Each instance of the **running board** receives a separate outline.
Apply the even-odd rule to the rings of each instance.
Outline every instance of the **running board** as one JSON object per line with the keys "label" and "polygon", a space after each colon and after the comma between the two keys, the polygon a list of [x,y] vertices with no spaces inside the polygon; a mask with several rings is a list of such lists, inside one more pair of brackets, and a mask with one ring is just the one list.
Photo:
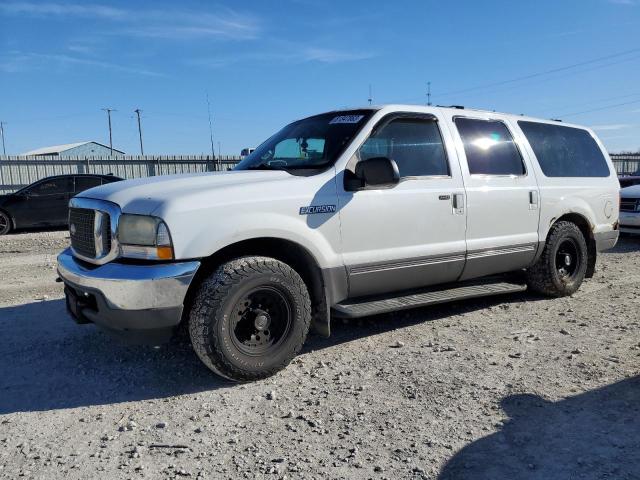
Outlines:
{"label": "running board", "polygon": [[506,281],[490,281],[453,285],[445,289],[431,288],[419,291],[414,291],[409,294],[405,292],[400,294],[346,300],[333,306],[333,312],[336,317],[347,318],[356,318],[448,302],[487,296],[519,292],[527,289],[526,284]]}

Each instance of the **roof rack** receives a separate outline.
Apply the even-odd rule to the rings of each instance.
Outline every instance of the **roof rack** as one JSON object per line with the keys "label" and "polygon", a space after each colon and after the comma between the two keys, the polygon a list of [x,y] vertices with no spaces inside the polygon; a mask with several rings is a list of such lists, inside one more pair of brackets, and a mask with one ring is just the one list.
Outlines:
{"label": "roof rack", "polygon": [[438,107],[443,108],[448,108],[459,109],[464,110],[465,108],[464,106],[460,105],[437,105]]}
{"label": "roof rack", "polygon": [[552,121],[561,122],[563,121],[561,119],[551,118],[550,120]]}

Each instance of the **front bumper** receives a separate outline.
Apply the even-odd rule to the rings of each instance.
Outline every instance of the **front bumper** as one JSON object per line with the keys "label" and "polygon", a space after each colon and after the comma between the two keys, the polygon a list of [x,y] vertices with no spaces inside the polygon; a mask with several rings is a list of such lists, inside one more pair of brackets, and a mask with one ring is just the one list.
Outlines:
{"label": "front bumper", "polygon": [[188,288],[200,265],[198,261],[167,263],[159,263],[144,265],[113,262],[98,266],[82,262],[73,256],[69,248],[58,255],[58,274],[64,283],[68,309],[74,318],[80,323],[91,322],[112,332],[131,333],[130,338],[136,341],[136,336],[165,337],[181,320],[184,302]]}
{"label": "front bumper", "polygon": [[619,237],[619,230],[612,230],[610,231],[600,232],[594,233],[594,237],[596,245],[596,250],[599,252],[605,251],[615,247]]}

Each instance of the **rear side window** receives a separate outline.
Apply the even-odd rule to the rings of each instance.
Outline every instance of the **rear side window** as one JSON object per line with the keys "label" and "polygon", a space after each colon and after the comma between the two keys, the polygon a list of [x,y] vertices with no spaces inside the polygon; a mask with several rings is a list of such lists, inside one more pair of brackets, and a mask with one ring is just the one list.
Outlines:
{"label": "rear side window", "polygon": [[101,177],[84,177],[80,176],[75,178],[75,192],[81,192],[94,187],[98,186],[102,184]]}
{"label": "rear side window", "polygon": [[473,119],[459,117],[454,120],[463,142],[470,173],[482,175],[508,175],[523,176],[526,172],[521,155],[506,125],[502,121]]}
{"label": "rear side window", "polygon": [[392,159],[397,163],[399,171],[401,177],[437,176],[450,176],[449,167],[441,135],[436,121],[429,119],[400,118],[392,121],[374,133],[360,148],[359,155],[361,160],[377,157],[386,157]]}
{"label": "rear side window", "polygon": [[548,177],[608,177],[610,173],[606,160],[600,148],[588,131],[582,129],[564,126],[525,121],[518,121],[519,125],[531,146],[536,156],[544,175]]}

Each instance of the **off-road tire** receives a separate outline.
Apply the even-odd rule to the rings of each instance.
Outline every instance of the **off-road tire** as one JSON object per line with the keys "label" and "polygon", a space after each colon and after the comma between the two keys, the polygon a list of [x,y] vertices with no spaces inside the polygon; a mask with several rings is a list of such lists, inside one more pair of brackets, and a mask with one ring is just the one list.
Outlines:
{"label": "off-road tire", "polygon": [[[547,238],[542,255],[533,266],[528,269],[526,273],[528,287],[532,290],[547,296],[556,297],[570,296],[577,291],[584,280],[588,265],[588,251],[586,241],[581,231],[573,222],[559,221],[552,226]],[[576,248],[576,255],[577,265],[572,275],[564,278],[558,270],[557,259],[559,248],[567,242],[572,243]]]}
{"label": "off-road tire", "polygon": [[[232,260],[220,266],[209,276],[203,280],[196,295],[188,318],[190,339],[196,354],[207,367],[219,375],[234,381],[251,381],[266,378],[285,368],[301,349],[307,336],[311,321],[311,303],[307,287],[298,273],[286,264],[273,258],[256,256],[247,256]],[[277,290],[289,304],[290,319],[288,332],[282,335],[282,340],[269,355],[255,356],[248,355],[237,346],[233,331],[232,320],[238,306],[237,302],[249,292],[263,287]]]}
{"label": "off-road tire", "polygon": [[0,211],[0,236],[7,234],[11,231],[12,227],[12,220],[10,216],[6,213],[2,211]]}

